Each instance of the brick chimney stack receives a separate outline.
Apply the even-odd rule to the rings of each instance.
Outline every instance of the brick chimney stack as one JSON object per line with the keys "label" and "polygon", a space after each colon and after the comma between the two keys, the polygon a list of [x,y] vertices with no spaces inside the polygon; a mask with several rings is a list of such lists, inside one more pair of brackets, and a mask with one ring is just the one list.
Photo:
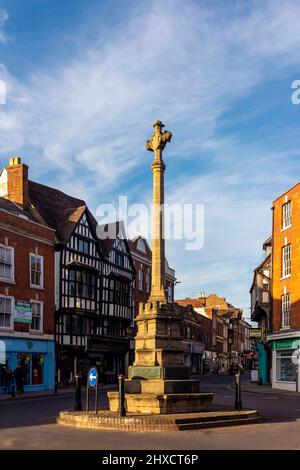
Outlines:
{"label": "brick chimney stack", "polygon": [[23,165],[20,157],[14,157],[9,159],[9,166],[6,166],[5,168],[7,172],[7,199],[11,200],[21,206],[25,210],[29,209],[28,181],[28,166],[24,164]]}

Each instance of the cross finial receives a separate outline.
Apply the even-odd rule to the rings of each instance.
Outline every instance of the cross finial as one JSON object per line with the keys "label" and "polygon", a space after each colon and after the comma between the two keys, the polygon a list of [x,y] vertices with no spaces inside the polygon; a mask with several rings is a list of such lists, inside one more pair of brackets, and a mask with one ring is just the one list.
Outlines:
{"label": "cross finial", "polygon": [[147,141],[146,146],[147,150],[151,151],[162,150],[165,148],[166,143],[171,141],[172,136],[172,132],[166,131],[162,132],[163,127],[165,127],[163,123],[161,121],[157,120],[153,125],[154,129],[155,129],[151,139]]}

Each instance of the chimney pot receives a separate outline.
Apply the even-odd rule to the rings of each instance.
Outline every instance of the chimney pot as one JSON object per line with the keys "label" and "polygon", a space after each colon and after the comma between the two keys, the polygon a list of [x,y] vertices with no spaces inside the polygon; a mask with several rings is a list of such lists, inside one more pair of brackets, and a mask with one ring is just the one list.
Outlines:
{"label": "chimney pot", "polygon": [[15,157],[10,158],[9,162],[9,166],[11,166],[20,165],[22,162],[21,158],[17,156]]}

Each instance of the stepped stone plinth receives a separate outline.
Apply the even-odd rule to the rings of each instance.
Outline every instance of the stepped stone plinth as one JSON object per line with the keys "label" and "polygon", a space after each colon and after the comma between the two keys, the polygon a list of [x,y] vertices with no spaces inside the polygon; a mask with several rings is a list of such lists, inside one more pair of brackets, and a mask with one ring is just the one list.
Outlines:
{"label": "stepped stone plinth", "polygon": [[[182,348],[183,316],[184,308],[176,304],[162,304],[157,301],[141,304],[139,314],[136,320],[137,324],[137,334],[135,340],[135,361],[133,366],[129,367],[129,378],[125,382],[125,396],[127,413],[150,414],[163,414],[186,413],[212,410],[213,393],[200,393],[199,380],[190,380],[189,375],[189,368],[184,365],[184,353]],[[108,392],[111,412],[118,411],[118,392]]]}
{"label": "stepped stone plinth", "polygon": [[[201,393],[199,389],[199,382],[189,379],[190,369],[185,365],[182,341],[183,337],[183,320],[184,308],[176,304],[167,302],[164,285],[165,253],[164,224],[164,173],[166,167],[162,157],[162,153],[167,143],[171,141],[172,133],[162,130],[164,126],[159,120],[153,124],[155,129],[151,139],[147,141],[146,148],[154,153],[154,160],[151,167],[153,175],[152,265],[152,280],[149,301],[145,304],[140,304],[137,321],[137,334],[135,338],[135,361],[128,371],[129,380],[125,383],[125,393],[127,412],[132,413],[153,414],[184,413],[201,411],[210,409],[214,394]],[[108,392],[111,411],[116,411],[118,406],[118,392]]]}

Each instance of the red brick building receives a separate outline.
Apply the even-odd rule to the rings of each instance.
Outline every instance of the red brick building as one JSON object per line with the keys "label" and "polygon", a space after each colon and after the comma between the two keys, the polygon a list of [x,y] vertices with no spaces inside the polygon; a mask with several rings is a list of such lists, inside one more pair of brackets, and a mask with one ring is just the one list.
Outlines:
{"label": "red brick building", "polygon": [[300,271],[298,267],[300,262],[300,182],[276,199],[273,203],[272,264],[272,329],[272,333],[267,337],[272,346],[272,388],[284,389],[294,391],[300,390],[300,375],[298,371],[297,361],[293,360],[293,354],[300,346]]}
{"label": "red brick building", "polygon": [[208,372],[216,370],[222,373],[226,373],[233,363],[244,363],[246,358],[247,351],[245,346],[250,347],[246,339],[248,336],[245,330],[246,325],[250,326],[242,317],[242,310],[234,307],[223,297],[213,294],[207,296],[203,293],[196,299],[188,298],[175,301],[182,306],[192,305],[196,313],[204,320],[203,325],[205,336],[210,341],[206,341],[205,348],[203,370]]}
{"label": "red brick building", "polygon": [[12,158],[8,167],[4,167],[0,175],[0,341],[4,342],[6,351],[5,364],[1,364],[1,386],[3,382],[5,366],[14,370],[19,362],[23,365],[25,383],[25,390],[37,390],[50,389],[54,387],[55,354],[54,347],[54,254],[55,232],[42,220],[29,200],[28,191],[28,167],[22,163],[20,158]]}

